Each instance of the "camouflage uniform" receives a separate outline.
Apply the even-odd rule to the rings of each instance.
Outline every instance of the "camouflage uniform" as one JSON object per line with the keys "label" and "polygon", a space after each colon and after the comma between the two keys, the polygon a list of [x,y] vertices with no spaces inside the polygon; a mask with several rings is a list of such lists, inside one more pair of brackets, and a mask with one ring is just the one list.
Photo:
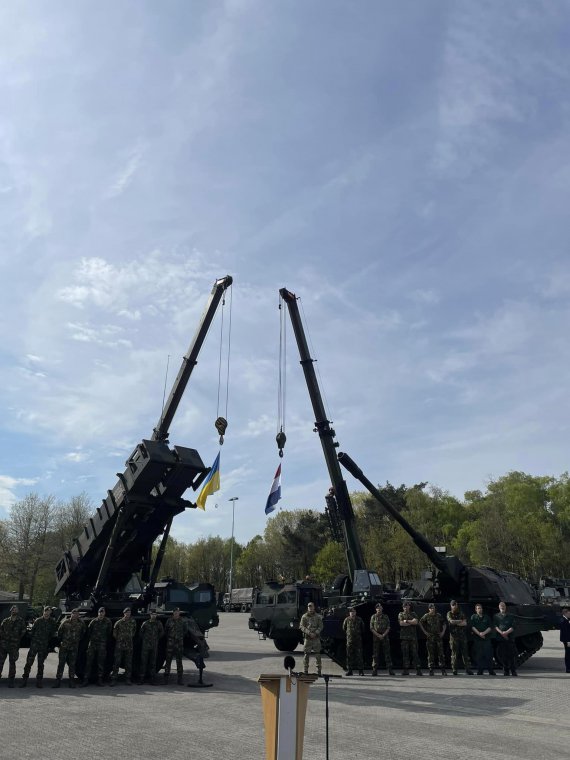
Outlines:
{"label": "camouflage uniform", "polygon": [[149,619],[143,623],[140,630],[140,634],[142,642],[141,647],[141,651],[139,677],[139,683],[143,682],[148,667],[152,683],[156,677],[156,665],[159,639],[164,635],[164,628],[161,622],[157,619]]}
{"label": "camouflage uniform", "polygon": [[44,618],[43,616],[36,619],[31,630],[31,642],[23,672],[23,685],[25,685],[30,674],[32,666],[37,654],[37,662],[36,685],[41,687],[42,685],[44,670],[44,663],[50,648],[50,642],[56,631],[56,622],[51,618]]}
{"label": "camouflage uniform", "polygon": [[97,661],[98,673],[98,683],[102,686],[105,671],[107,652],[107,644],[112,632],[112,623],[110,619],[106,617],[101,618],[97,617],[91,621],[88,628],[89,640],[87,651],[84,679],[84,683],[88,682],[91,673],[94,657]]}
{"label": "camouflage uniform", "polygon": [[126,618],[123,617],[116,622],[113,629],[113,635],[115,639],[115,644],[114,659],[111,683],[114,684],[117,679],[119,667],[123,664],[127,683],[131,683],[133,650],[133,640],[137,629],[136,621],[130,617]]}
{"label": "camouflage uniform", "polygon": [[57,682],[61,680],[66,663],[68,665],[70,686],[74,685],[75,672],[79,643],[85,632],[85,626],[84,621],[79,618],[70,618],[61,623],[58,630],[58,635],[60,642],[58,658],[58,665],[56,675]]}
{"label": "camouflage uniform", "polygon": [[[403,666],[404,671],[408,670],[410,666],[411,661],[414,667],[418,672],[420,669],[420,662],[418,654],[417,633],[416,626],[400,626],[400,636]],[[411,611],[407,612],[403,611],[398,614],[398,621],[400,622],[418,619],[416,614]]]}
{"label": "camouflage uniform", "polygon": [[372,633],[373,651],[372,670],[372,674],[376,676],[379,663],[380,648],[382,648],[386,666],[389,672],[392,671],[392,662],[389,637],[387,634],[382,640],[373,634],[375,633],[383,635],[390,629],[390,622],[387,614],[376,613],[371,616],[370,623],[370,629]]}
{"label": "camouflage uniform", "polygon": [[362,672],[363,666],[363,643],[362,641],[364,629],[364,625],[362,619],[357,616],[352,617],[350,615],[343,620],[343,630],[346,636],[347,673],[351,675],[353,668]]}
{"label": "camouflage uniform", "polygon": [[206,641],[203,633],[192,616],[186,619],[187,627],[187,631],[190,635],[197,651],[196,664],[198,668],[205,668],[204,659],[209,656],[207,653],[209,648]]}
{"label": "camouflage uniform", "polygon": [[183,665],[182,660],[184,645],[184,637],[187,627],[187,623],[185,619],[181,617],[177,618],[171,617],[166,624],[166,655],[164,671],[165,681],[167,681],[169,677],[173,656],[176,660],[178,682],[181,683],[183,674]]}
{"label": "camouflage uniform", "polygon": [[19,614],[5,618],[0,625],[0,677],[7,656],[9,660],[8,682],[10,687],[13,687],[16,673],[16,665],[19,655],[19,647],[20,641],[26,629],[26,625],[24,620]]}
{"label": "camouflage uniform", "polygon": [[304,667],[304,672],[308,673],[310,654],[314,653],[317,667],[317,672],[320,676],[322,666],[320,633],[323,631],[323,620],[321,615],[315,612],[311,613],[307,612],[302,617],[300,623],[300,629],[304,637],[304,645],[303,649],[304,655],[303,661]]}
{"label": "camouflage uniform", "polygon": [[451,657],[451,665],[454,675],[457,675],[458,655],[461,656],[466,672],[470,673],[470,663],[467,638],[467,626],[453,625],[452,621],[466,620],[464,613],[457,607],[455,613],[452,609],[447,612],[447,619],[449,626]]}
{"label": "camouflage uniform", "polygon": [[445,625],[443,618],[438,612],[433,613],[435,614],[425,613],[419,621],[426,632],[426,641],[428,657],[428,667],[430,671],[430,675],[433,675],[434,668],[438,665],[445,672],[445,658],[443,642],[441,635]]}

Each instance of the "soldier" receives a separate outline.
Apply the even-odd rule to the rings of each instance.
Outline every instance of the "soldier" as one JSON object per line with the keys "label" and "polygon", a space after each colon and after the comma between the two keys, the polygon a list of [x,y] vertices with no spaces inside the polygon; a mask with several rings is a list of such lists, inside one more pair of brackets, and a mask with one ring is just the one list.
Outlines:
{"label": "soldier", "polygon": [[50,645],[50,641],[56,630],[56,623],[51,617],[52,611],[51,607],[44,607],[43,615],[35,620],[31,632],[31,642],[23,672],[22,682],[19,688],[26,688],[31,669],[37,654],[36,688],[42,688],[43,684],[44,662],[49,652]]}
{"label": "soldier", "polygon": [[454,676],[458,676],[458,655],[461,655],[467,675],[473,675],[470,665],[467,638],[467,621],[465,616],[459,607],[457,601],[451,599],[450,604],[450,609],[447,614],[447,621],[449,625],[452,671]]}
{"label": "soldier", "polygon": [[107,647],[109,639],[112,633],[112,622],[106,616],[105,608],[101,607],[98,611],[98,616],[90,622],[88,629],[89,639],[85,668],[84,679],[81,685],[86,686],[88,685],[94,658],[97,660],[98,675],[97,686],[104,686],[104,677],[107,655]]}
{"label": "soldier", "polygon": [[477,669],[477,675],[482,675],[484,670],[488,669],[490,675],[494,676],[496,674],[493,668],[493,655],[491,638],[493,634],[493,629],[489,616],[483,613],[483,608],[481,604],[475,605],[475,613],[470,617],[471,630],[474,637],[473,646],[473,656]]}
{"label": "soldier", "polygon": [[14,684],[16,673],[16,663],[19,657],[19,649],[20,641],[26,629],[26,625],[24,620],[18,613],[18,607],[15,605],[10,608],[10,616],[4,619],[0,625],[0,678],[6,658],[7,656],[9,660],[8,683],[8,688],[14,688]]}
{"label": "soldier", "polygon": [[308,673],[310,654],[314,653],[317,667],[317,675],[320,676],[322,664],[321,655],[321,642],[320,637],[323,627],[323,623],[322,616],[315,611],[315,606],[313,602],[309,602],[307,606],[307,611],[302,617],[300,623],[300,629],[304,638],[304,646],[303,650],[304,654],[303,662],[304,666],[304,674]]}
{"label": "soldier", "polygon": [[570,673],[570,607],[562,607],[562,616],[560,628],[560,640],[564,647],[566,674]]}
{"label": "soldier", "polygon": [[164,635],[164,629],[162,623],[158,620],[156,610],[150,611],[150,618],[143,623],[140,629],[141,642],[141,651],[139,675],[139,685],[143,684],[147,668],[148,667],[152,684],[156,684],[156,663],[159,639]]}
{"label": "soldier", "polygon": [[60,625],[58,631],[58,637],[60,641],[58,660],[58,665],[56,675],[56,682],[53,688],[60,688],[65,665],[67,664],[69,675],[69,688],[76,688],[75,677],[75,671],[79,645],[81,639],[85,632],[85,625],[79,616],[79,609],[74,609],[71,613],[71,617],[63,621]]}
{"label": "soldier", "polygon": [[495,614],[493,618],[493,623],[495,630],[499,637],[498,650],[498,656],[503,665],[503,675],[508,677],[509,673],[513,676],[517,676],[516,665],[516,646],[514,641],[515,619],[513,615],[507,613],[507,607],[505,602],[501,601],[499,604],[499,613]]}
{"label": "soldier", "polygon": [[398,618],[400,626],[400,635],[403,665],[402,675],[409,675],[410,658],[418,676],[422,675],[418,653],[417,638],[417,626],[419,622],[416,614],[411,611],[411,603],[407,601],[403,601],[403,611],[399,613]]}
{"label": "soldier", "polygon": [[123,665],[125,670],[126,684],[131,685],[133,649],[133,642],[137,627],[136,622],[131,616],[131,609],[127,607],[123,612],[123,617],[116,622],[113,628],[113,636],[115,640],[115,647],[113,669],[111,679],[110,686],[115,686],[117,679],[119,667]]}
{"label": "soldier", "polygon": [[184,638],[187,628],[186,620],[180,616],[180,612],[179,608],[175,608],[170,619],[166,622],[166,655],[164,671],[164,683],[168,685],[172,659],[176,657],[177,673],[177,681],[178,685],[183,685],[183,668],[182,659],[184,647]]}
{"label": "soldier", "polygon": [[420,626],[426,637],[428,660],[429,675],[434,677],[434,669],[436,666],[436,660],[443,676],[447,675],[445,667],[445,658],[443,644],[443,637],[447,627],[442,617],[437,611],[434,603],[428,604],[428,612],[420,620]]}
{"label": "soldier", "polygon": [[353,675],[353,668],[358,669],[359,675],[364,676],[363,665],[363,643],[362,641],[364,629],[364,625],[362,619],[356,615],[356,608],[350,608],[348,617],[343,620],[343,627],[346,637],[347,670],[345,675],[349,676]]}
{"label": "soldier", "polygon": [[370,628],[373,639],[373,647],[372,676],[377,676],[378,669],[380,648],[382,647],[386,666],[390,675],[395,675],[392,665],[389,637],[390,627],[390,622],[388,616],[383,613],[382,605],[379,602],[376,606],[376,613],[370,618]]}

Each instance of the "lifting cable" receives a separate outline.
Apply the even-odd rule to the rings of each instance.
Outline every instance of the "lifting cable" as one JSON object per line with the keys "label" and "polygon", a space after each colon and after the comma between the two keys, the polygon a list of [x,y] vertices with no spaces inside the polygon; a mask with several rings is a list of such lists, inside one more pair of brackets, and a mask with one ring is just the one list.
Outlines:
{"label": "lifting cable", "polygon": [[228,415],[229,393],[230,362],[231,344],[232,312],[233,291],[230,286],[229,324],[228,329],[228,343],[227,356],[226,377],[225,381],[226,385],[226,392],[224,416],[220,416],[220,400],[222,380],[223,346],[224,314],[226,294],[223,295],[221,316],[220,335],[219,360],[218,377],[217,403],[215,427],[220,436],[219,442],[222,446],[224,442],[224,437],[228,424],[227,419]]}
{"label": "lifting cable", "polygon": [[286,404],[286,328],[287,324],[285,304],[281,295],[279,301],[280,323],[279,345],[278,396],[278,405],[277,416],[278,416],[276,440],[280,457],[283,457],[283,450],[286,441],[285,428]]}

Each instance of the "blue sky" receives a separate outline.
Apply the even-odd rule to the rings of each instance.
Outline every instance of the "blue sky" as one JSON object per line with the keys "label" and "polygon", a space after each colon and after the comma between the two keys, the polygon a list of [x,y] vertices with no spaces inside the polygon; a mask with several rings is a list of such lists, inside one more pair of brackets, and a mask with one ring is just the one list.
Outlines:
{"label": "blue sky", "polygon": [[[229,429],[222,453],[222,487],[205,511],[180,515],[172,534],[183,540],[231,532],[230,497],[237,496],[235,537],[243,543],[265,527],[264,505],[277,464],[278,289],[284,286],[300,295],[337,439],[374,482],[411,483],[426,480],[458,496],[514,469],[557,476],[568,469],[569,306],[570,66],[567,38],[570,4],[531,0],[432,2],[258,0],[74,3],[5,1],[0,6],[0,269],[4,318],[0,326],[0,517],[29,490],[64,499],[85,490],[97,506],[138,441],[150,435],[160,413],[167,356],[172,381],[216,277],[234,276]],[[286,449],[283,465],[283,508],[321,507],[329,483],[291,331],[288,349]],[[197,448],[208,465],[217,454],[216,409],[219,340],[215,329],[208,339],[171,431],[171,442]]]}

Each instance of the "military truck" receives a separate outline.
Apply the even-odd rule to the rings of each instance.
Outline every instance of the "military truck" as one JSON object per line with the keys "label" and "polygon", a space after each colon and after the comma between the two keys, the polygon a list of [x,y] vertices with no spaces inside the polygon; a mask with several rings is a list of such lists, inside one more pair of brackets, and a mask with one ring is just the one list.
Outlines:
{"label": "military truck", "polygon": [[254,586],[249,588],[244,588],[232,589],[231,592],[225,592],[223,599],[223,608],[225,612],[248,612],[250,611],[258,589]]}
{"label": "military truck", "polygon": [[[134,617],[140,625],[154,609],[164,624],[176,607],[194,619],[204,634],[219,623],[214,586],[204,583],[185,584],[171,578],[158,579],[174,517],[188,509],[196,509],[196,504],[184,497],[189,489],[196,493],[209,473],[197,450],[177,445],[169,446],[169,429],[191,374],[197,362],[199,352],[218,307],[233,279],[228,276],[215,282],[207,305],[151,438],[142,440],[127,459],[125,472],[117,473],[118,480],[56,566],[56,595],[61,595],[60,606],[65,616],[76,606],[87,622],[97,615],[97,609],[103,605],[112,621],[121,617],[124,607],[130,607]],[[188,635],[185,645],[185,655],[196,660],[197,651],[192,636]],[[84,649],[80,649],[77,673],[82,675]],[[219,417],[215,424],[219,432],[225,431],[226,421]],[[159,660],[163,654],[159,648]]]}

